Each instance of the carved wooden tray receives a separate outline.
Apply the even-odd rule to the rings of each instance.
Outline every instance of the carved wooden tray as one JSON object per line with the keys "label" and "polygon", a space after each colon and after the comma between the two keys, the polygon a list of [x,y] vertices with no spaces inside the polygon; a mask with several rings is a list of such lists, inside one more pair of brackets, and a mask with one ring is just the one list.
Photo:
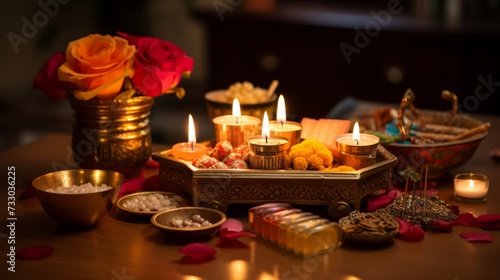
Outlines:
{"label": "carved wooden tray", "polygon": [[171,156],[171,150],[153,153],[152,158],[160,163],[160,186],[164,189],[175,190],[189,194],[192,198],[194,205],[214,208],[225,212],[230,204],[236,203],[245,204],[260,204],[270,202],[286,202],[294,204],[326,205],[330,216],[337,219],[345,216],[354,210],[360,210],[362,198],[378,190],[387,189],[391,183],[391,170],[397,163],[397,158],[380,145],[377,149],[377,161],[374,165],[352,172],[299,171],[295,170],[218,169],[198,169],[190,164],[177,159]]}

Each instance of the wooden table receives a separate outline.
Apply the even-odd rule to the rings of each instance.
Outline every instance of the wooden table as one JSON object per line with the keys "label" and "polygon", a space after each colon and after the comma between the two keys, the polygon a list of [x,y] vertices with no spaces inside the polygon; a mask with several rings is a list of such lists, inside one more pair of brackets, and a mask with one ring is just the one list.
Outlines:
{"label": "wooden table", "polygon": [[[2,271],[1,279],[187,279],[347,279],[440,279],[497,279],[500,274],[500,231],[488,231],[494,238],[494,243],[470,243],[458,235],[463,232],[485,232],[476,227],[454,227],[452,233],[437,233],[427,232],[424,239],[418,242],[408,242],[397,239],[389,246],[378,248],[343,246],[332,253],[311,258],[305,258],[297,256],[258,238],[243,238],[238,248],[222,248],[216,246],[217,236],[204,242],[218,249],[214,259],[198,263],[187,260],[176,251],[185,244],[165,236],[145,220],[132,219],[115,209],[95,227],[89,230],[72,230],[59,226],[46,215],[36,198],[15,201],[15,232],[9,232],[3,227],[0,238]],[[0,154],[0,159],[6,176],[8,166],[15,166],[16,196],[20,195],[28,182],[38,176],[51,171],[53,163],[68,164],[70,136],[65,134],[50,134],[33,143],[13,148]],[[464,166],[454,171],[451,175],[461,172],[479,172],[487,175],[491,180],[488,200],[485,204],[471,205],[456,203],[452,197],[452,178],[447,177],[440,181],[439,196],[446,201],[459,205],[460,209],[477,215],[500,212],[500,162],[491,159],[489,153],[492,148],[500,145],[500,117],[484,116],[480,120],[492,122],[491,134],[483,142],[473,158]],[[8,250],[7,237],[14,235],[16,248],[41,244],[53,245],[53,254],[41,260],[15,260],[15,273],[8,272],[6,264]],[[2,220],[7,224],[7,186],[4,179],[4,186],[0,194],[2,205]],[[245,209],[232,208],[227,215],[246,222]]]}

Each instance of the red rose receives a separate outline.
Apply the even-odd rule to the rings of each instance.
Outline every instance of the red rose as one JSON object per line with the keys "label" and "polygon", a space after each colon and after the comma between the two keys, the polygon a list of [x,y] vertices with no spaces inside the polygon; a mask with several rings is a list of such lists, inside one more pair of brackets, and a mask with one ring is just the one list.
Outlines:
{"label": "red rose", "polygon": [[190,57],[186,56],[185,52],[181,48],[170,42],[155,38],[133,36],[119,31],[118,34],[128,40],[130,44],[136,45],[137,49],[135,65],[135,73],[132,78],[132,82],[135,88],[145,95],[153,97],[157,97],[163,93],[171,92],[178,85],[184,72],[188,74],[193,70],[194,60]]}
{"label": "red rose", "polygon": [[49,58],[49,59],[42,67],[37,74],[35,78],[33,83],[33,87],[40,90],[48,97],[53,101],[58,101],[63,100],[66,96],[66,91],[75,89],[75,86],[71,83],[60,81],[58,77],[58,68],[66,61],[64,52],[57,52]]}

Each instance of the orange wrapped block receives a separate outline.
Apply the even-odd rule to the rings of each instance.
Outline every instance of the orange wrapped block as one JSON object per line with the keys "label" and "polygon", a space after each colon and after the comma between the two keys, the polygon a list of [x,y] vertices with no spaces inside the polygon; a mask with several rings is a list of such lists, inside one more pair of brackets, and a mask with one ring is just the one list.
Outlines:
{"label": "orange wrapped block", "polygon": [[302,128],[301,139],[314,139],[319,141],[329,148],[332,152],[334,159],[338,161],[339,154],[339,150],[336,144],[336,138],[340,135],[349,132],[351,125],[351,120],[331,119],[319,119],[319,120],[308,118],[303,118],[301,121]]}
{"label": "orange wrapped block", "polygon": [[341,242],[341,230],[337,223],[331,221],[309,212],[302,212],[302,210],[294,208],[282,209],[284,208],[271,204],[266,204],[266,206],[259,206],[249,209],[249,216],[252,212],[253,218],[248,219],[253,221],[253,226],[255,234],[296,254],[304,256],[310,256],[324,253],[332,251],[340,246]]}

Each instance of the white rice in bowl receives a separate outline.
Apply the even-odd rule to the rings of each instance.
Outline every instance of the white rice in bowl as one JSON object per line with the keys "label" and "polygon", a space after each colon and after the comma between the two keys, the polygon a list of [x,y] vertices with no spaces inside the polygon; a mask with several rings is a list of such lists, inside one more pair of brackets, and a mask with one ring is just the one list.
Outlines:
{"label": "white rice in bowl", "polygon": [[102,192],[111,189],[111,186],[109,186],[105,184],[101,184],[100,186],[94,185],[90,183],[86,183],[79,186],[78,185],[74,185],[69,187],[63,187],[61,186],[54,189],[52,188],[46,189],[46,192],[58,193],[63,194],[80,194],[91,193]]}

